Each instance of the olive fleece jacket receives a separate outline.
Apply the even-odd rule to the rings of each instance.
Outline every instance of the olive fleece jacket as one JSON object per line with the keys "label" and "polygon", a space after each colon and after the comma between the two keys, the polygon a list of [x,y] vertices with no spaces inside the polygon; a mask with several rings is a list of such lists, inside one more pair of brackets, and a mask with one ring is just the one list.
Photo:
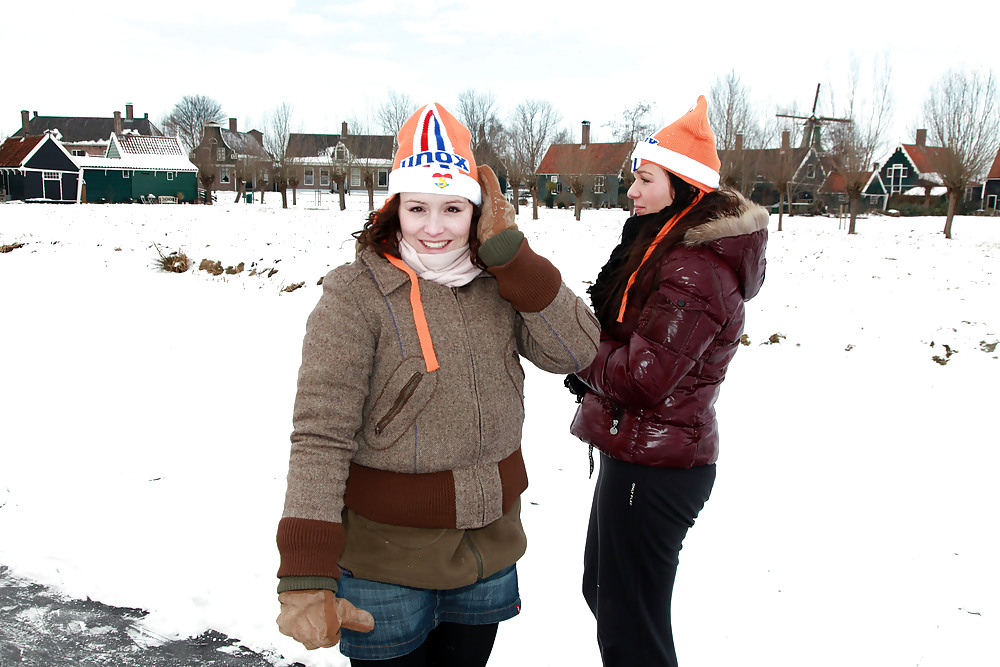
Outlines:
{"label": "olive fleece jacket", "polygon": [[[331,271],[324,280],[322,296],[308,320],[293,417],[294,424],[285,505],[278,532],[281,577],[308,578],[313,588],[318,578],[339,579],[338,562],[356,576],[428,588],[462,587],[513,563],[524,551],[524,537],[519,518],[519,499],[528,482],[520,452],[524,395],[521,356],[550,373],[578,372],[590,364],[599,344],[599,325],[586,304],[555,276],[559,289],[539,284],[538,293],[552,291],[554,298],[537,312],[519,312],[499,294],[497,277],[485,271],[465,286],[454,288],[418,279],[419,299],[439,368],[430,371],[419,338],[409,277],[369,248],[353,262]],[[490,269],[501,277],[507,265]]]}

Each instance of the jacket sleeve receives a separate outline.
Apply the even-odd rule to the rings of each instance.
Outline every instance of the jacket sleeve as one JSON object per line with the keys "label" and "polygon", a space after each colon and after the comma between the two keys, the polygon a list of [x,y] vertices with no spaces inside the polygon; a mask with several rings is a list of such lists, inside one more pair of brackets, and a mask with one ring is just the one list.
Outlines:
{"label": "jacket sleeve", "polygon": [[641,408],[648,408],[662,403],[673,393],[679,383],[694,367],[721,330],[721,314],[712,311],[722,303],[721,292],[715,294],[718,280],[713,279],[715,268],[696,255],[688,255],[685,261],[665,264],[658,287],[643,304],[635,329],[624,341],[618,341],[603,334],[594,363],[577,375],[597,394],[616,403]]}
{"label": "jacket sleeve", "polygon": [[339,577],[338,559],[345,543],[341,514],[350,461],[356,448],[353,437],[361,427],[363,406],[369,391],[369,380],[377,335],[352,297],[349,285],[332,273],[325,279],[322,297],[308,319],[293,415],[293,427],[285,503],[277,537],[281,562],[278,577]]}
{"label": "jacket sleeve", "polygon": [[518,353],[543,370],[554,373],[568,373],[577,372],[587,367],[597,352],[600,333],[599,323],[584,301],[561,281],[556,295],[543,310],[532,313],[521,313],[515,333]]}

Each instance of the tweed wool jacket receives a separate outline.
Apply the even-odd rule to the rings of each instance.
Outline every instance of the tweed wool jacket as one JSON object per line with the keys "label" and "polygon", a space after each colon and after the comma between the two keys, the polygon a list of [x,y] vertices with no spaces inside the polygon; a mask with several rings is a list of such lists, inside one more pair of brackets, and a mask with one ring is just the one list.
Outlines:
{"label": "tweed wool jacket", "polygon": [[[402,551],[439,550],[434,559],[480,559],[472,580],[511,564],[524,549],[517,509],[527,478],[520,452],[524,405],[522,356],[549,373],[582,371],[596,354],[600,328],[586,304],[558,279],[553,301],[536,313],[519,313],[498,292],[497,277],[485,271],[465,286],[454,288],[420,279],[415,302],[409,277],[384,257],[367,248],[353,263],[333,270],[324,279],[322,296],[307,322],[293,418],[294,427],[283,516],[279,525],[280,577],[339,577],[338,562],[347,550],[349,563],[340,562],[356,575],[408,585],[441,588],[469,584],[467,567],[457,579],[447,572],[450,563],[418,564]],[[520,551],[490,560],[490,554],[449,554],[450,544],[459,549],[479,533],[485,550],[520,539]],[[433,350],[420,342],[420,326],[425,324]],[[420,570],[412,578],[399,571]]]}
{"label": "tweed wool jacket", "polygon": [[588,387],[572,423],[571,433],[613,458],[632,463],[661,467],[684,468],[714,463],[718,457],[719,435],[714,407],[729,364],[738,349],[745,322],[745,302],[757,294],[764,281],[768,215],[764,209],[738,195],[731,211],[688,229],[682,242],[666,251],[659,262],[637,280],[621,322],[603,331],[599,351],[591,366],[576,374]]}

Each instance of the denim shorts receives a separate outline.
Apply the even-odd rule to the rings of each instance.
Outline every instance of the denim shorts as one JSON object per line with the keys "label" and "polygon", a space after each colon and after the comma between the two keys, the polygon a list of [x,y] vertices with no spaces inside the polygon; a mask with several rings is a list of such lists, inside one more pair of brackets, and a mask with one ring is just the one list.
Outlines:
{"label": "denim shorts", "polygon": [[461,588],[442,590],[415,588],[356,578],[342,570],[337,596],[347,599],[357,607],[369,611],[375,619],[375,628],[370,634],[343,629],[339,646],[343,656],[363,660],[386,660],[410,653],[422,644],[429,632],[442,622],[478,625],[496,623],[516,616],[521,609],[515,564],[482,580]]}

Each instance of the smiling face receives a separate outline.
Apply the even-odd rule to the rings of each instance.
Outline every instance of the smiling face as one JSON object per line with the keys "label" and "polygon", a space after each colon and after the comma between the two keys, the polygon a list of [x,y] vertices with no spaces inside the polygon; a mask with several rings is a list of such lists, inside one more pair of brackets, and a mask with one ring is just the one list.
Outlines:
{"label": "smiling face", "polygon": [[636,215],[641,215],[659,212],[674,201],[675,193],[667,172],[661,166],[647,162],[634,171],[635,181],[630,187],[627,194],[634,202],[634,210]]}
{"label": "smiling face", "polygon": [[459,196],[427,193],[401,193],[398,213],[402,237],[420,254],[434,254],[446,252],[468,245],[473,214],[473,205],[469,200]]}

